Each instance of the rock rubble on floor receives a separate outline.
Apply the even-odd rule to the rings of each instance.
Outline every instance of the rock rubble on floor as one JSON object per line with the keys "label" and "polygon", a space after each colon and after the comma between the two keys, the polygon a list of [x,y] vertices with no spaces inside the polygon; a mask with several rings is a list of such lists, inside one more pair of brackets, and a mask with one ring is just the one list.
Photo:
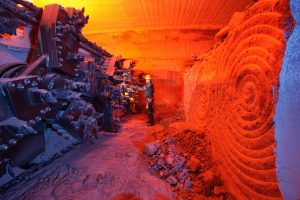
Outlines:
{"label": "rock rubble on floor", "polygon": [[163,179],[172,187],[172,191],[176,193],[176,199],[194,199],[200,197],[200,199],[234,199],[234,197],[228,192],[223,184],[211,155],[211,145],[204,133],[190,130],[183,130],[171,136],[145,144],[144,149],[149,166],[149,170],[154,174]]}

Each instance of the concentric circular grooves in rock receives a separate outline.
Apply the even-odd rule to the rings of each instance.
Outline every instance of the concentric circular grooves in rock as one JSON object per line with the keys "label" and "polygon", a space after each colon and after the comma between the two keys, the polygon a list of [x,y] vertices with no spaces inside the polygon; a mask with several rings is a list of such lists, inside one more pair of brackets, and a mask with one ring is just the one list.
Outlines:
{"label": "concentric circular grooves in rock", "polygon": [[204,68],[198,72],[199,74],[197,77],[195,90],[193,93],[194,98],[197,99],[197,102],[194,102],[192,107],[191,108],[190,112],[199,120],[200,120],[205,123],[199,124],[198,125],[199,127],[203,129],[208,129],[211,124],[213,120],[213,108],[211,105],[211,101],[213,101],[213,97],[211,91],[209,78],[213,77],[212,76],[209,68]]}
{"label": "concentric circular grooves in rock", "polygon": [[[290,15],[287,0],[264,0],[257,3],[246,11],[243,23],[231,30],[224,43],[214,50],[216,57],[199,65],[203,69],[199,71],[196,91],[193,95],[191,101],[193,105],[198,103],[201,104],[190,108],[191,114],[202,127],[209,127],[209,131],[213,144],[215,154],[220,162],[224,166],[223,170],[232,184],[239,188],[239,193],[250,199],[280,199],[281,197],[276,177],[276,171],[274,150],[275,146],[273,124],[273,118],[276,101],[276,94],[279,74],[284,53],[285,42],[283,29],[285,20]],[[200,79],[208,73],[214,74],[213,78],[205,81]]]}
{"label": "concentric circular grooves in rock", "polygon": [[[261,48],[273,54],[272,49],[279,49],[282,43],[283,39],[282,31],[275,27],[271,27],[268,23],[264,25],[262,20],[258,20],[262,17],[266,18],[271,16],[278,19],[281,15],[276,13],[262,13],[257,16],[251,17],[241,25],[242,32],[238,33],[238,37],[227,46],[228,55],[226,56],[224,62],[219,66],[224,66],[224,72],[227,76],[222,87],[232,89],[228,91],[231,97],[227,99],[229,105],[223,112],[228,113],[226,122],[229,132],[223,136],[223,140],[219,144],[223,146],[222,151],[224,161],[230,164],[229,171],[236,176],[238,180],[233,181],[242,183],[243,189],[246,187],[256,193],[270,197],[281,197],[276,179],[275,158],[271,159],[259,158],[267,162],[258,163],[256,168],[256,160],[254,160],[234,145],[238,144],[246,149],[259,151],[267,148],[270,152],[274,149],[267,147],[274,146],[273,132],[270,125],[274,106],[273,97],[269,87],[272,82],[272,77],[267,77],[267,71],[277,71],[269,69],[272,64],[265,58],[253,51],[251,55],[266,62],[257,62],[239,53],[250,47],[254,47]],[[238,88],[247,84],[245,83],[254,85],[252,93],[254,96],[254,109],[255,121],[248,121],[239,117],[248,112],[240,106],[247,104],[239,92],[245,88]],[[254,133],[255,138],[244,137],[244,132],[248,133]],[[259,21],[259,25],[254,24]],[[260,65],[265,63],[269,65]],[[258,165],[263,163],[264,165]],[[244,83],[241,85],[237,84]]]}

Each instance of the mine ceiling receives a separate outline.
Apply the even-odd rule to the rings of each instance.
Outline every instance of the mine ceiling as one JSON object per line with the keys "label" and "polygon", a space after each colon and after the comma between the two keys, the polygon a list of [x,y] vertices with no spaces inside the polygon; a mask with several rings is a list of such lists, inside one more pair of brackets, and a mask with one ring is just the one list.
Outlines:
{"label": "mine ceiling", "polygon": [[78,0],[35,0],[33,2],[39,6],[43,6],[47,4],[54,3],[60,4],[67,7],[70,6],[80,8],[85,7],[86,11],[90,16],[90,21],[84,31],[85,33],[106,32],[152,29],[189,29],[193,28],[200,29],[217,29],[226,25],[230,19],[234,12],[241,11],[254,2],[253,0],[171,0],[97,0],[86,0],[82,1]]}

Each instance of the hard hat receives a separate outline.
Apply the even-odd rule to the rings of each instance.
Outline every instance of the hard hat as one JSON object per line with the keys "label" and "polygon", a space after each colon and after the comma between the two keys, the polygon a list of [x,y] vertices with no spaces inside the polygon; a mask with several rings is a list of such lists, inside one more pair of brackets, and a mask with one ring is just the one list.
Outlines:
{"label": "hard hat", "polygon": [[147,74],[145,77],[146,80],[151,80],[151,75]]}
{"label": "hard hat", "polygon": [[129,98],[130,102],[135,102],[135,98],[131,97]]}

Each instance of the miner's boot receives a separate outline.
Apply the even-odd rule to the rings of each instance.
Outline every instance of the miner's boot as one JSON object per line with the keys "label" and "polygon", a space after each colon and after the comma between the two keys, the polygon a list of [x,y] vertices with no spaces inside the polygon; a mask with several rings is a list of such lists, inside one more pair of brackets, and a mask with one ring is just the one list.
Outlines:
{"label": "miner's boot", "polygon": [[153,111],[150,109],[148,109],[147,112],[148,117],[147,126],[153,126],[154,124],[154,120]]}

